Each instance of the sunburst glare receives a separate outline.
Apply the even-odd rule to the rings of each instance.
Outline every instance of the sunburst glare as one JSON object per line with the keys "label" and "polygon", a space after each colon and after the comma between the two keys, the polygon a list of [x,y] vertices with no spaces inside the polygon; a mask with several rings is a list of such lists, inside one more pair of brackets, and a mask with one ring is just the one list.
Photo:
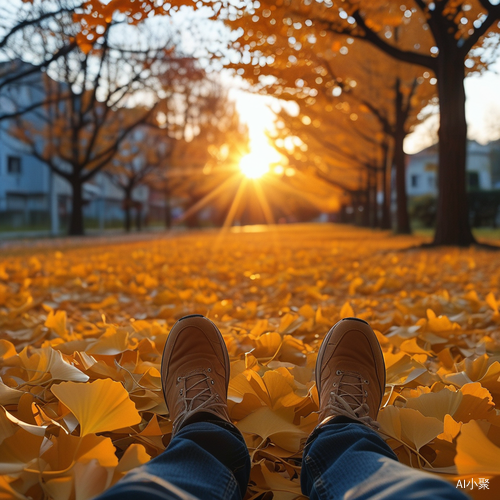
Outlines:
{"label": "sunburst glare", "polygon": [[255,179],[260,177],[269,172],[269,162],[262,156],[255,153],[250,153],[242,158],[240,161],[240,168],[243,174],[248,178]]}

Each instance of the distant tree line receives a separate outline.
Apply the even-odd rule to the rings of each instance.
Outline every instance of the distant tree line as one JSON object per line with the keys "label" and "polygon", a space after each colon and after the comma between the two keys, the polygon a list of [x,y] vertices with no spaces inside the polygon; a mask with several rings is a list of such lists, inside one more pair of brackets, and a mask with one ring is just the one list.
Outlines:
{"label": "distant tree line", "polygon": [[[72,206],[69,225],[69,235],[84,234],[83,199],[83,185],[103,170],[124,193],[125,229],[130,230],[134,188],[146,183],[164,190],[166,199],[170,200],[174,188],[189,197],[185,187],[190,177],[199,183],[204,180],[203,167],[218,150],[232,141],[245,143],[248,139],[234,108],[221,84],[209,76],[197,59],[182,52],[179,31],[150,23],[128,24],[125,19],[108,19],[105,26],[94,30],[88,29],[81,15],[86,3],[76,0],[37,1],[16,10],[2,5],[4,19],[0,39],[0,54],[3,60],[0,66],[0,125],[23,146],[23,151],[41,161],[57,175],[65,179],[71,187]],[[181,149],[192,149],[192,140],[196,140],[197,163],[173,164]],[[171,216],[166,214],[166,225],[171,225]],[[177,182],[170,179],[175,170]]]}

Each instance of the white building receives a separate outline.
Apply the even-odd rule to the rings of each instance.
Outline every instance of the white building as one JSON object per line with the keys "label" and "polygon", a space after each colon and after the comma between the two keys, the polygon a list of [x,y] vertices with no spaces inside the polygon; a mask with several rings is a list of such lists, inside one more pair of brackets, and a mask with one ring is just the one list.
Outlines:
{"label": "white building", "polygon": [[[500,141],[492,142],[484,146],[474,141],[468,141],[467,148],[467,182],[470,189],[488,190],[500,188]],[[409,196],[437,195],[437,176],[438,154],[438,145],[434,145],[408,157],[406,179],[407,192]]]}
{"label": "white building", "polygon": [[[50,227],[51,233],[57,235],[66,228],[71,211],[71,186],[65,179],[53,173],[47,165],[23,151],[23,145],[8,135],[8,124],[4,123],[0,130],[0,226],[2,230],[25,228]],[[102,229],[107,225],[119,225],[124,217],[122,208],[123,192],[101,171],[83,186],[83,196],[85,201],[84,216],[93,226]],[[133,195],[134,200],[143,203],[143,216],[147,215],[149,195],[149,188],[143,185],[136,188]]]}
{"label": "white building", "polygon": [[[29,150],[23,143],[9,135],[10,120],[2,120],[0,124],[0,230],[33,229],[49,226],[52,234],[57,235],[66,228],[71,211],[71,202],[72,192],[70,184],[63,178],[54,173],[46,164],[29,154]],[[83,186],[84,207],[84,216],[88,224],[101,229],[110,224],[119,225],[125,216],[122,209],[123,192],[111,182],[108,176],[100,172]],[[44,95],[37,83],[40,76],[36,73],[26,85],[17,85],[12,88],[3,88],[0,97],[0,108],[3,113],[14,112],[13,101],[27,106],[31,103],[42,101]],[[143,217],[147,217],[149,194],[148,186],[138,186],[133,193],[134,200],[142,203],[143,208],[142,213]],[[39,121],[33,112],[25,115],[30,117],[35,124]],[[4,63],[3,70],[9,64],[17,63]],[[4,70],[0,75],[6,75]],[[59,166],[64,169],[64,165]]]}

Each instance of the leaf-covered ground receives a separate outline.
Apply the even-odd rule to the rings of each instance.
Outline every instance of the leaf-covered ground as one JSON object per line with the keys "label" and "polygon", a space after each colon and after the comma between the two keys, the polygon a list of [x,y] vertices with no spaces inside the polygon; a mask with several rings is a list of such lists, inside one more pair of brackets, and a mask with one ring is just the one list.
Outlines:
{"label": "leaf-covered ground", "polygon": [[[225,338],[232,362],[228,410],[247,440],[253,464],[247,498],[258,498],[271,489],[276,499],[299,499],[300,447],[317,422],[317,394],[312,377],[318,348],[325,333],[340,317],[354,315],[369,321],[381,341],[387,369],[387,387],[379,419],[384,435],[403,463],[435,472],[455,483],[460,477],[469,481],[468,492],[480,498],[498,495],[500,472],[500,278],[499,253],[475,249],[408,249],[421,241],[341,226],[283,226],[274,230],[220,234],[214,231],[124,243],[95,242],[84,247],[29,247],[0,254],[0,498],[89,499],[110,486],[131,469],[163,451],[170,440],[171,428],[161,390],[160,358],[169,330],[177,318],[189,313],[203,313],[217,323]],[[479,488],[480,479],[489,479],[489,490]]]}

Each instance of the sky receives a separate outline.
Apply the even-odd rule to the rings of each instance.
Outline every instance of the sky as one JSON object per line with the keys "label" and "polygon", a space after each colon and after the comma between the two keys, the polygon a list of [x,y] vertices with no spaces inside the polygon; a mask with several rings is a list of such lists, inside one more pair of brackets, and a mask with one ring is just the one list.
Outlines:
{"label": "sky", "polygon": [[[469,137],[483,143],[500,138],[500,58],[486,74],[468,77],[465,82],[467,98],[466,113],[469,126]],[[210,9],[201,9],[195,12],[186,8],[171,18],[160,18],[153,21],[159,23],[170,23],[182,32],[182,46],[187,52],[199,57],[206,57],[206,47],[209,46],[211,51],[223,52],[229,38],[234,36],[219,22],[207,22],[211,14]],[[260,156],[269,156],[269,163],[279,161],[279,154],[269,145],[264,131],[273,127],[274,114],[269,107],[274,102],[273,98],[253,94],[239,90],[232,90],[230,95],[234,98],[242,120],[248,124],[252,149],[258,151]],[[406,138],[405,151],[409,154],[415,153],[436,142],[438,116],[434,116],[426,123],[417,127],[415,131]],[[229,86],[236,85],[235,80],[225,76],[222,80]],[[16,2],[21,0],[11,0]]]}
{"label": "sky", "polygon": [[[482,75],[469,76],[465,82],[467,99],[466,114],[469,126],[469,137],[483,143],[500,138],[500,57],[489,71]],[[198,57],[205,57],[207,46],[212,51],[217,50],[225,54],[224,46],[229,38],[233,39],[237,37],[219,22],[207,21],[213,12],[205,7],[196,11],[186,8],[173,17],[176,27],[182,26],[182,43],[184,50]],[[271,97],[257,95],[233,88],[229,94],[235,101],[242,120],[248,124],[252,149],[258,152],[261,157],[269,156],[269,163],[279,161],[279,156],[269,143],[265,135],[265,130],[273,127],[274,114],[268,107],[277,101]],[[437,142],[437,115],[419,127],[405,139],[405,153],[413,154]],[[218,72],[223,76],[222,80],[229,87],[241,87],[236,80],[219,68]],[[492,124],[496,122],[496,132],[492,132]]]}
{"label": "sky", "polygon": [[[500,139],[500,59],[488,71],[481,75],[473,75],[465,79],[466,100],[466,117],[468,124],[468,137],[484,144],[492,140]],[[431,145],[437,141],[436,135],[438,118],[436,114],[427,124],[417,127],[415,131],[406,138],[405,145],[406,153],[413,154]]]}
{"label": "sky", "polygon": [[[483,144],[500,138],[500,59],[490,70],[481,75],[476,75],[466,78],[465,85],[467,99],[466,106],[466,115],[469,127],[469,137]],[[242,91],[233,91],[233,96],[242,119],[248,124],[252,143],[250,147],[268,148],[264,133],[265,128],[272,128],[274,115],[269,106],[273,103],[273,98],[257,95]],[[428,123],[418,126],[407,138],[404,146],[407,154],[414,154],[436,142],[436,138],[438,115],[430,119]]]}

